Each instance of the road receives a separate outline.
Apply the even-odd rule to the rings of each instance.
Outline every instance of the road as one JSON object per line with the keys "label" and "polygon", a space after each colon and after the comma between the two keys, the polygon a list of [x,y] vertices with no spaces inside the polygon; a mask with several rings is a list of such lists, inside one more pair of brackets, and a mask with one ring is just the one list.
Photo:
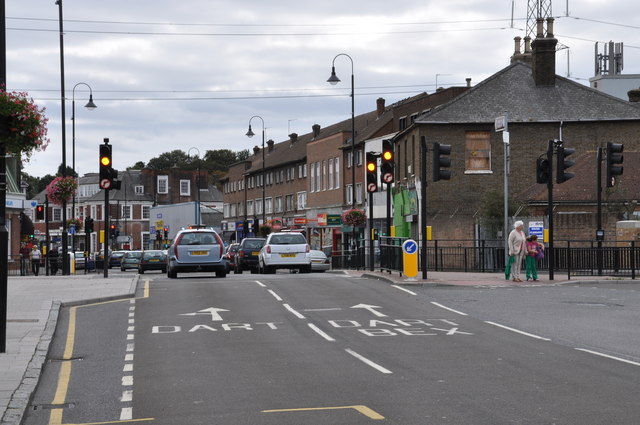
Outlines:
{"label": "road", "polygon": [[[639,318],[638,297],[633,288],[591,287],[463,288],[418,288],[393,286],[381,281],[331,274],[281,274],[271,275],[229,275],[223,279],[192,275],[170,280],[159,274],[144,274],[147,292],[142,287],[136,299],[67,309],[63,312],[47,367],[25,424],[29,425],[50,424],[138,423],[161,424],[453,424],[569,424],[636,423],[639,415],[640,366],[637,331],[625,325]],[[631,302],[613,302],[620,296]]]}

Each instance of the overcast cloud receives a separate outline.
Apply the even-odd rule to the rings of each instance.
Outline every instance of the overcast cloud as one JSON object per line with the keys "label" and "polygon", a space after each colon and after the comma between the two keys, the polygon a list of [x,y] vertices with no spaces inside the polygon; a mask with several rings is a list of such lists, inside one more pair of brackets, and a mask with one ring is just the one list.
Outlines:
{"label": "overcast cloud", "polygon": [[[374,110],[376,97],[384,97],[389,104],[424,91],[431,93],[438,86],[464,85],[468,76],[474,85],[508,65],[514,46],[513,37],[525,35],[527,6],[526,0],[465,0],[398,2],[361,0],[315,2],[263,0],[190,0],[178,1],[156,0],[64,0],[67,165],[72,164],[72,88],[79,83],[90,84],[97,110],[85,110],[89,90],[83,84],[76,87],[76,170],[81,174],[98,171],[98,146],[106,136],[114,146],[114,166],[119,170],[171,150],[197,148],[202,156],[207,149],[250,149],[261,140],[245,136],[249,119],[256,114],[264,118],[268,140],[284,141],[290,132],[308,133],[314,123],[327,126],[350,117],[350,85],[351,63],[345,56],[336,59],[336,73],[343,82],[334,87],[326,83],[334,56],[343,52],[353,57],[356,93],[356,114]],[[34,177],[55,173],[62,160],[58,5],[52,0],[6,0],[7,50],[7,89],[27,91],[48,112],[51,144],[45,153],[36,153],[24,169]],[[624,74],[640,74],[640,8],[630,0],[570,0],[566,0],[554,2],[555,36],[569,49],[558,52],[556,72],[586,85],[594,73],[594,43],[612,41],[625,43]],[[253,130],[261,130],[260,120],[253,119]],[[512,3],[514,8],[513,28],[511,20]]]}

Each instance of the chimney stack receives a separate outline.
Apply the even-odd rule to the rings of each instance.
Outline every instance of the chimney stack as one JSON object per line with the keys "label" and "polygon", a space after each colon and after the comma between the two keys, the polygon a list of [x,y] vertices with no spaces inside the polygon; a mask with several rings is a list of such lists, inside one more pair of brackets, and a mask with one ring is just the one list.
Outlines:
{"label": "chimney stack", "polygon": [[466,78],[467,88],[471,88],[471,80],[473,79],[469,78]]}
{"label": "chimney stack", "polygon": [[255,147],[254,145],[253,151],[254,155],[257,155],[260,151],[260,147],[256,145]]}
{"label": "chimney stack", "polygon": [[321,127],[319,124],[315,124],[312,126],[312,130],[313,138],[317,138],[320,134]]}
{"label": "chimney stack", "polygon": [[267,142],[268,150],[269,153],[273,151],[274,145],[274,141],[271,139],[270,138]]}
{"label": "chimney stack", "polygon": [[378,117],[382,115],[384,113],[385,107],[385,99],[383,98],[378,98],[376,102],[377,106],[377,115]]}
{"label": "chimney stack", "polygon": [[290,139],[290,145],[293,146],[297,140],[298,136],[298,134],[296,133],[292,133],[289,135]]}
{"label": "chimney stack", "polygon": [[545,36],[543,32],[544,19],[538,17],[537,24],[538,35],[532,44],[532,59],[533,76],[536,86],[555,86],[555,57],[556,47],[558,40],[553,37],[553,18],[547,18],[547,35]]}
{"label": "chimney stack", "polygon": [[640,102],[640,88],[636,88],[629,91],[628,92],[629,102],[636,103]]}

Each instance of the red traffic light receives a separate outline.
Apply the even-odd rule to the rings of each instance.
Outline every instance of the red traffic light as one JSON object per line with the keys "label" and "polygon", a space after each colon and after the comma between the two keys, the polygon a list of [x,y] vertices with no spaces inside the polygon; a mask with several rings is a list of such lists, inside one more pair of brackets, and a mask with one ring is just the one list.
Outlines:
{"label": "red traffic light", "polygon": [[36,208],[36,219],[40,220],[44,220],[45,218],[44,210],[44,206],[42,205],[37,205]]}

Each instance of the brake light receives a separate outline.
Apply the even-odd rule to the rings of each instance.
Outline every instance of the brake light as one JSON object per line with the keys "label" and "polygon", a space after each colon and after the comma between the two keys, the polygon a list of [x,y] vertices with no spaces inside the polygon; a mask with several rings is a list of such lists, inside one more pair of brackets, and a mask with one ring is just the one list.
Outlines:
{"label": "brake light", "polygon": [[267,252],[265,253],[271,254],[271,249],[270,245],[266,245],[265,251]]}
{"label": "brake light", "polygon": [[220,255],[221,259],[224,253],[224,245],[222,240],[218,234],[216,233],[214,233],[215,236],[219,244],[220,248]]}
{"label": "brake light", "polygon": [[178,259],[178,246],[181,239],[183,235],[180,235],[174,242],[174,254],[176,259]]}
{"label": "brake light", "polygon": [[306,248],[306,253],[309,253],[310,251],[310,247],[307,243]]}
{"label": "brake light", "polygon": [[240,257],[244,257],[244,250],[239,250],[238,252],[238,256]]}

